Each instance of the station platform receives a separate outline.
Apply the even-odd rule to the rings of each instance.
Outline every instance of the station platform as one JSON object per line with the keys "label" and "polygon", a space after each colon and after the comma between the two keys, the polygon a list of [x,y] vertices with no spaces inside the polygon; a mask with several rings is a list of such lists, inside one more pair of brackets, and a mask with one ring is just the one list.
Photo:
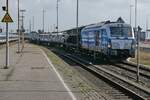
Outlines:
{"label": "station platform", "polygon": [[63,81],[61,77],[54,67],[48,59],[45,53],[38,47],[30,44],[26,44],[24,49],[22,53],[18,54],[16,53],[17,49],[17,45],[11,46],[10,49],[10,64],[9,69],[2,69],[5,64],[5,48],[0,49],[0,68],[1,66],[0,73],[0,100],[76,100],[75,96],[73,94],[67,86]]}

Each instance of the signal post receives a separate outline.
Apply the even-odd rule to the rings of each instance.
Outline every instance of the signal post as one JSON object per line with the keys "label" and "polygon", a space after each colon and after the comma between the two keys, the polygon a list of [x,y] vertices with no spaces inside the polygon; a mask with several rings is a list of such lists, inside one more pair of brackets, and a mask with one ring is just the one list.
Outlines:
{"label": "signal post", "polygon": [[3,7],[3,10],[7,12],[6,13],[2,20],[3,23],[6,23],[6,64],[4,68],[4,69],[8,69],[9,65],[9,36],[8,27],[8,23],[12,23],[13,21],[9,14],[8,8],[9,10],[8,5],[8,0],[6,0],[6,7]]}

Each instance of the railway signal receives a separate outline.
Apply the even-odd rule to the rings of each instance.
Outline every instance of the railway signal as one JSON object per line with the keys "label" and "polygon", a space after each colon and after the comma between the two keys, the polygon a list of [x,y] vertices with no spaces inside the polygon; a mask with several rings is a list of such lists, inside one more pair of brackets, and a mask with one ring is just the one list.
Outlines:
{"label": "railway signal", "polygon": [[6,11],[6,6],[3,6],[2,9],[4,11]]}
{"label": "railway signal", "polygon": [[12,23],[13,21],[9,14],[10,13],[6,13],[2,20],[2,22],[7,23]]}
{"label": "railway signal", "polygon": [[4,68],[4,69],[8,69],[9,63],[9,38],[8,27],[8,23],[12,23],[13,21],[9,14],[8,7],[8,0],[6,0],[6,8],[5,6],[1,7],[4,9],[2,10],[7,12],[6,13],[2,20],[3,23],[6,23],[6,64]]}

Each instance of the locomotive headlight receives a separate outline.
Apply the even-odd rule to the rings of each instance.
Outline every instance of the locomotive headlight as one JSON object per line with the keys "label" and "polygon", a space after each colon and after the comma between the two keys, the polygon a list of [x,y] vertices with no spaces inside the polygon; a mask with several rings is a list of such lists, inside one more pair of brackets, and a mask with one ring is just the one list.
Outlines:
{"label": "locomotive headlight", "polygon": [[108,48],[111,48],[111,46],[112,45],[108,44]]}
{"label": "locomotive headlight", "polygon": [[108,46],[107,44],[108,48],[112,48],[111,42],[109,44],[108,42]]}
{"label": "locomotive headlight", "polygon": [[109,47],[107,48],[112,48],[111,41],[110,39],[107,46]]}

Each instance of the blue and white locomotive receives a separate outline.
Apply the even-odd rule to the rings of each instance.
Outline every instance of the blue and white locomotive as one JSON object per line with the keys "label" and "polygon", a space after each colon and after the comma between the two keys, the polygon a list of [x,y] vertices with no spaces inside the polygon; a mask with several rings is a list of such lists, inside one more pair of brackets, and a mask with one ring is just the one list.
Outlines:
{"label": "blue and white locomotive", "polygon": [[32,34],[31,36],[31,40],[34,41],[39,41],[36,43],[41,43],[52,44],[63,45],[64,48],[66,48],[66,50],[72,50],[70,51],[78,50],[78,49],[82,52],[83,50],[83,52],[87,51],[87,53],[91,54],[95,53],[102,54],[108,57],[115,56],[121,56],[121,58],[135,57],[135,54],[136,46],[134,33],[132,28],[131,25],[127,24],[120,18],[115,22],[113,22],[107,21],[95,24],[84,26],[79,27],[78,30],[79,33],[77,35],[77,29],[75,28],[67,30],[57,34]]}
{"label": "blue and white locomotive", "polygon": [[133,30],[131,26],[131,25],[124,23],[124,22],[120,17],[116,22],[112,22],[108,21],[95,24],[87,26],[84,28],[82,30],[80,36],[81,34],[81,38],[80,42],[81,44],[81,48],[92,51],[99,52],[105,55],[110,57],[111,56],[121,56],[126,58],[130,57],[134,57],[135,55],[135,38]]}

